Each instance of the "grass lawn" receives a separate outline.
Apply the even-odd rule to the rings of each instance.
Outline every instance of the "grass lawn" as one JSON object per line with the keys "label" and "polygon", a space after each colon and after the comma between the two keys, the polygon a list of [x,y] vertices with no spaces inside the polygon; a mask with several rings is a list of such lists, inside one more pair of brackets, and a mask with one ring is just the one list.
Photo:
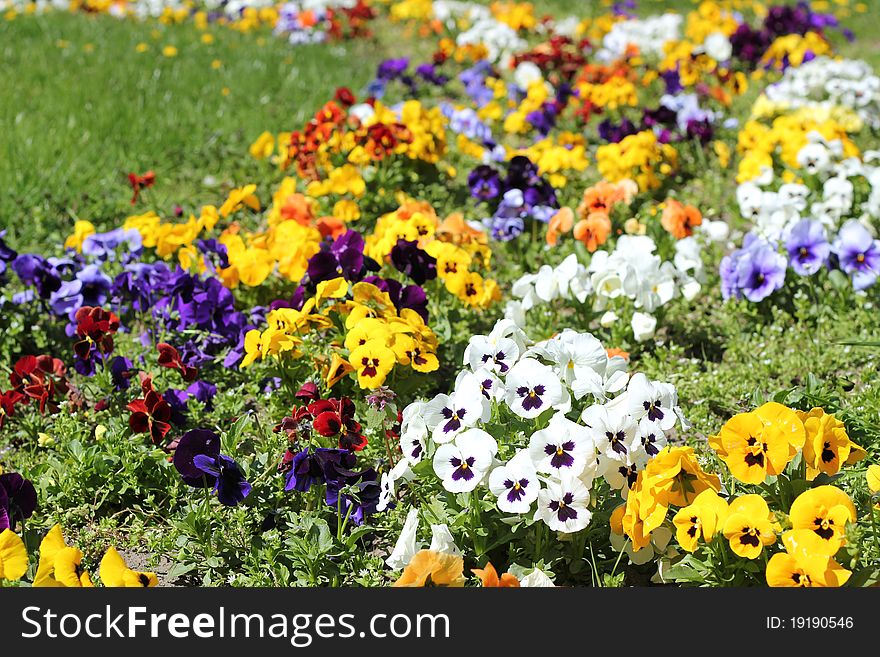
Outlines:
{"label": "grass lawn", "polygon": [[[342,46],[337,43],[294,47],[268,33],[243,34],[221,27],[206,33],[215,36],[213,43],[202,43],[203,34],[192,26],[122,21],[110,17],[54,14],[0,22],[0,123],[5,127],[0,137],[0,223],[12,229],[11,238],[23,247],[56,242],[69,232],[75,218],[87,219],[107,229],[131,211],[127,173],[154,170],[158,177],[149,202],[169,214],[176,203],[188,209],[204,202],[216,202],[229,186],[247,182],[266,169],[247,155],[247,147],[262,130],[290,129],[301,124],[341,84],[358,91],[372,76],[377,62],[389,55],[377,41],[361,40]],[[165,57],[161,51],[169,45],[178,49],[177,57]],[[135,50],[140,43],[147,46],[145,53]]]}

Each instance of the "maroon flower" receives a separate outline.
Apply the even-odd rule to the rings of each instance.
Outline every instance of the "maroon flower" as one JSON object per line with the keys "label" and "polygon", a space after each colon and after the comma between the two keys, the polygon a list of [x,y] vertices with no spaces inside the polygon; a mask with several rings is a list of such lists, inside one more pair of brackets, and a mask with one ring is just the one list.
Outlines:
{"label": "maroon flower", "polygon": [[178,351],[172,345],[165,343],[158,343],[157,348],[159,353],[158,364],[163,367],[178,370],[185,382],[193,382],[198,376],[198,369],[187,365],[183,363]]}
{"label": "maroon flower", "polygon": [[0,429],[2,429],[7,417],[11,417],[14,413],[15,405],[25,400],[25,396],[22,394],[14,390],[8,390],[0,395]]}
{"label": "maroon flower", "polygon": [[135,399],[126,406],[132,413],[129,419],[130,429],[135,433],[149,433],[153,444],[160,445],[171,428],[169,421],[171,417],[171,409],[167,402],[153,388],[150,377],[145,377],[142,383],[143,398]]}
{"label": "maroon flower", "polygon": [[75,320],[77,324],[77,335],[82,339],[74,345],[74,352],[81,360],[90,360],[95,349],[103,356],[112,353],[114,346],[113,335],[120,328],[120,320],[115,314],[98,307],[83,306],[75,313]]}
{"label": "maroon flower", "polygon": [[314,382],[307,382],[301,386],[301,388],[295,393],[294,397],[307,401],[313,401],[320,398],[318,387]]}
{"label": "maroon flower", "polygon": [[66,368],[61,360],[47,355],[25,356],[19,359],[14,366],[10,378],[14,390],[30,398],[38,401],[40,413],[44,414],[48,406],[53,413],[57,408],[55,402],[56,396],[64,396],[68,391],[68,384],[66,378]]}
{"label": "maroon flower", "polygon": [[356,99],[351,90],[346,87],[338,87],[335,93],[334,98],[338,103],[344,107],[350,107],[356,103]]}

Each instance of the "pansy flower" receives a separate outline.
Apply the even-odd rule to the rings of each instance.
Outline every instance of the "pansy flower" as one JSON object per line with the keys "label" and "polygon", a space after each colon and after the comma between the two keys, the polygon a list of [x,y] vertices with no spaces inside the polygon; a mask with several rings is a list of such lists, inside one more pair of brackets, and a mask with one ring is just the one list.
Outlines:
{"label": "pansy flower", "polygon": [[415,553],[405,568],[401,576],[392,586],[397,587],[463,587],[465,582],[463,571],[463,560],[462,556],[431,550],[424,549]]}
{"label": "pansy flower", "polygon": [[238,464],[231,458],[220,453],[220,439],[214,432],[203,429],[196,429],[183,434],[174,452],[173,463],[186,484],[195,487],[208,487],[213,489],[221,503],[226,506],[236,506],[250,494],[252,488]]}
{"label": "pansy flower", "polygon": [[637,446],[632,455],[633,460],[640,463],[644,466],[649,460],[657,455],[667,444],[667,437],[665,432],[657,424],[650,422],[641,422],[637,429],[637,435],[641,446]]}
{"label": "pansy flower", "polygon": [[508,572],[499,576],[493,565],[489,561],[483,569],[472,569],[471,572],[475,575],[480,578],[481,583],[484,588],[516,588],[520,587],[520,582],[515,575]]}
{"label": "pansy flower", "polygon": [[194,367],[184,364],[177,349],[170,344],[162,342],[157,344],[158,358],[158,362],[159,366],[176,370],[180,373],[184,381],[189,383],[194,381],[198,376],[198,369]]}
{"label": "pansy flower", "polygon": [[803,492],[792,503],[789,515],[793,530],[803,529],[810,530],[819,540],[816,544],[823,554],[830,556],[834,555],[846,541],[845,529],[847,523],[857,522],[857,514],[854,504],[847,494],[835,486],[823,485]]}
{"label": "pansy flower", "polygon": [[357,374],[358,383],[362,389],[373,389],[383,385],[387,376],[395,365],[397,358],[393,350],[387,347],[384,340],[373,339],[354,349],[349,356],[349,361]]}
{"label": "pansy flower", "polygon": [[19,474],[6,472],[0,475],[0,531],[7,529],[15,529],[16,523],[30,518],[37,506],[37,494],[32,482]]}
{"label": "pansy flower", "polygon": [[766,576],[768,587],[839,587],[844,585],[853,574],[835,561],[827,552],[820,539],[812,531],[805,529],[795,529],[784,533],[781,540],[787,551],[774,554],[767,563]]}
{"label": "pansy flower", "polygon": [[627,462],[630,456],[640,445],[640,439],[637,433],[637,427],[632,417],[620,408],[608,404],[604,405],[594,405],[587,408],[582,412],[581,418],[589,429],[597,449],[609,459]]}
{"label": "pansy flower", "polygon": [[577,477],[566,474],[561,480],[548,480],[546,487],[539,492],[537,508],[534,519],[544,521],[552,530],[567,533],[577,532],[587,527],[590,522],[592,515],[588,508],[590,497],[588,489]]}
{"label": "pansy flower", "polygon": [[26,400],[25,395],[15,390],[10,390],[0,393],[0,429],[2,429],[7,419],[14,415],[16,405]]}
{"label": "pansy flower", "polygon": [[486,404],[477,378],[471,375],[463,377],[457,381],[455,389],[451,395],[439,394],[427,406],[425,413],[425,420],[428,428],[432,430],[432,436],[435,443],[439,444],[448,443],[460,432],[475,425],[485,414]]}
{"label": "pansy flower", "polygon": [[849,439],[845,425],[833,415],[827,413],[821,408],[814,408],[809,412],[795,411],[803,423],[806,433],[806,439],[803,450],[803,455],[807,468],[807,479],[811,481],[821,472],[830,476],[838,473],[843,465],[856,463],[867,455],[864,449]]}
{"label": "pansy flower", "polygon": [[519,358],[521,352],[516,342],[509,338],[503,337],[496,339],[492,339],[488,336],[483,335],[471,336],[466,351],[466,357],[471,369],[475,371],[480,368],[485,368],[504,377]]}
{"label": "pansy flower", "polygon": [[33,583],[33,587],[64,587],[77,588],[93,586],[89,573],[82,568],[82,553],[78,548],[68,546],[64,539],[60,525],[55,525],[42,540],[40,546],[38,567]]}
{"label": "pansy flower", "polygon": [[653,423],[657,425],[663,430],[669,430],[674,426],[676,419],[674,408],[676,402],[674,386],[660,382],[650,382],[643,373],[636,373],[631,377],[627,390],[628,410],[632,417],[641,423]]}
{"label": "pansy flower", "polygon": [[827,261],[831,251],[831,246],[826,239],[825,228],[821,222],[803,219],[792,227],[785,245],[792,268],[799,274],[803,276],[809,276],[817,272]]}
{"label": "pansy flower", "polygon": [[497,506],[502,512],[509,513],[523,514],[528,512],[538,496],[540,486],[532,459],[527,450],[521,450],[507,463],[494,468],[490,475],[488,483],[489,489],[497,498]]}
{"label": "pansy flower", "polygon": [[803,445],[806,437],[803,423],[798,418],[794,411],[778,403],[770,402],[751,412],[738,414],[724,424],[718,436],[710,436],[709,443],[726,463],[734,477],[745,483],[761,484],[768,475],[779,475]]}
{"label": "pansy flower", "polygon": [[427,404],[418,400],[406,406],[400,413],[400,447],[405,459],[412,465],[418,464],[424,454],[426,438],[429,432],[425,416],[427,412]]}
{"label": "pansy flower", "polygon": [[7,528],[0,530],[0,581],[4,580],[13,581],[19,580],[26,574],[28,567],[28,555],[23,541],[18,535]]}
{"label": "pansy flower", "polygon": [[532,358],[524,358],[513,366],[507,376],[505,401],[514,413],[521,417],[529,419],[537,417],[547,410],[564,404],[568,395],[555,372],[549,367]]}
{"label": "pansy flower", "polygon": [[172,414],[171,409],[167,401],[153,389],[151,379],[147,376],[142,383],[142,391],[143,397],[132,401],[125,407],[132,412],[129,419],[129,427],[135,433],[148,433],[153,443],[157,445],[162,442],[171,427],[169,423]]}
{"label": "pansy flower", "polygon": [[395,268],[406,275],[419,285],[423,285],[426,281],[435,279],[437,275],[437,260],[419,247],[418,242],[414,240],[410,241],[399,238],[390,253],[391,261]]}
{"label": "pansy flower", "polygon": [[48,408],[52,412],[57,411],[56,398],[65,395],[69,390],[64,363],[59,359],[46,354],[38,356],[24,356],[16,362],[10,375],[10,381],[14,390],[38,402],[40,414],[44,414]]}
{"label": "pansy flower", "polygon": [[838,256],[842,270],[852,277],[854,289],[861,290],[873,285],[880,273],[880,240],[874,239],[866,227],[855,219],[848,221],[842,226],[832,247],[832,251]]}
{"label": "pansy flower", "polygon": [[447,491],[455,493],[472,491],[482,482],[492,466],[498,447],[493,437],[481,429],[473,428],[456,435],[454,442],[440,445],[433,456],[433,469]]}
{"label": "pansy flower", "polygon": [[730,504],[727,517],[723,524],[724,537],[728,539],[731,550],[741,558],[754,559],[760,555],[764,547],[773,544],[776,540],[773,517],[766,502],[759,494],[747,494],[734,499]]}
{"label": "pansy flower", "polygon": [[595,460],[596,454],[595,445],[587,428],[568,419],[562,413],[558,413],[551,418],[547,427],[533,433],[529,442],[529,453],[536,469],[540,472],[560,477],[566,472],[578,476],[584,469],[589,458]]}
{"label": "pansy flower", "polygon": [[109,587],[144,588],[158,586],[158,579],[155,573],[135,571],[128,567],[123,558],[115,548],[111,546],[107,550],[100,563],[99,570],[99,576],[104,586]]}
{"label": "pansy flower", "polygon": [[720,531],[728,514],[728,505],[713,489],[706,489],[698,495],[691,504],[679,510],[673,518],[673,523],[676,528],[676,537],[679,544],[683,549],[689,552],[694,552],[701,537],[706,543],[711,542],[716,532]]}
{"label": "pansy flower", "polygon": [[103,363],[107,356],[113,351],[114,345],[113,336],[120,327],[120,320],[115,314],[98,307],[83,306],[75,313],[76,333],[81,339],[74,346],[74,351],[77,358],[75,365],[77,371],[84,375],[89,376],[94,373],[94,360],[99,357]]}

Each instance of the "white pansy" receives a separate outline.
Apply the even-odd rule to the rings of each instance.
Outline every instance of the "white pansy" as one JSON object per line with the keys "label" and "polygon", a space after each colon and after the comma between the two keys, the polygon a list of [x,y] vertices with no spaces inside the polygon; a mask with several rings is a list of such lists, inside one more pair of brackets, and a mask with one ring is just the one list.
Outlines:
{"label": "white pansy", "polygon": [[472,491],[481,483],[492,467],[494,458],[498,448],[493,437],[481,429],[473,428],[465,431],[456,436],[454,442],[440,445],[433,456],[433,469],[447,491],[455,493]]}
{"label": "white pansy", "polygon": [[461,551],[455,543],[454,538],[445,523],[431,525],[432,534],[432,538],[429,546],[429,550],[450,554],[458,556],[461,555]]}
{"label": "white pansy", "polygon": [[514,413],[525,418],[532,418],[536,417],[548,409],[564,403],[568,397],[559,379],[550,367],[532,358],[524,358],[515,365],[507,375],[505,401]]}
{"label": "white pansy", "polygon": [[588,460],[595,459],[596,448],[590,432],[587,428],[568,419],[562,414],[556,414],[551,419],[547,427],[533,433],[529,442],[529,454],[537,471],[560,477],[566,473],[576,476],[583,472]]}
{"label": "white pansy", "polygon": [[609,458],[625,462],[639,442],[637,434],[637,422],[625,412],[626,404],[620,403],[615,405],[594,405],[586,408],[582,413],[581,417],[590,432],[597,450]]}
{"label": "white pansy", "polygon": [[527,513],[538,496],[540,485],[530,454],[527,450],[520,450],[509,462],[493,469],[489,478],[489,489],[497,498],[497,505],[500,510],[506,513]]}
{"label": "white pansy", "polygon": [[454,392],[450,395],[441,394],[428,403],[425,415],[427,425],[432,431],[433,440],[439,444],[450,442],[460,432],[476,424],[484,414],[486,401],[482,394],[479,383],[471,372],[458,381]]}
{"label": "white pansy", "polygon": [[631,326],[635,340],[641,342],[653,338],[655,334],[657,321],[655,317],[649,314],[641,312],[634,312],[631,322]]}
{"label": "white pansy", "polygon": [[547,481],[547,485],[539,493],[534,519],[543,521],[554,531],[569,533],[580,531],[589,525],[592,515],[588,508],[590,497],[589,491],[576,476],[566,475],[560,480],[551,479]]}

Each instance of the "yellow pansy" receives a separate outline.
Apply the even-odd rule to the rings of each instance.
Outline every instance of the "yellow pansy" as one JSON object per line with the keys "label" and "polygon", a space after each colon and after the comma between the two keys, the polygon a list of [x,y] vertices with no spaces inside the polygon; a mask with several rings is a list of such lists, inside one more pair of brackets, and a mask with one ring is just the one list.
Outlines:
{"label": "yellow pansy", "polygon": [[24,544],[22,540],[18,535],[7,528],[0,532],[0,580],[4,580],[15,581],[21,579],[27,571],[28,565],[28,555]]}
{"label": "yellow pansy", "polygon": [[709,488],[698,494],[693,503],[679,510],[673,518],[673,523],[676,528],[676,537],[680,546],[686,551],[691,552],[695,551],[701,536],[707,544],[722,527],[728,513],[728,505],[713,489]]}
{"label": "yellow pansy", "polygon": [[271,156],[274,150],[275,144],[275,139],[271,132],[263,131],[249,147],[249,153],[256,159],[262,160]]}
{"label": "yellow pansy", "polygon": [[254,193],[256,189],[256,184],[248,184],[243,187],[233,189],[226,200],[219,209],[219,213],[221,217],[225,218],[245,205],[255,211],[259,211],[261,206],[259,200]]}
{"label": "yellow pansy", "polygon": [[34,587],[93,587],[89,573],[82,569],[82,553],[78,548],[66,546],[60,525],[55,525],[41,541],[38,568],[33,584]]}
{"label": "yellow pansy", "polygon": [[764,546],[773,544],[776,539],[773,524],[773,517],[766,502],[760,495],[752,494],[746,494],[730,502],[729,513],[723,525],[723,533],[728,540],[732,551],[740,557],[754,559],[759,556]]}
{"label": "yellow pansy", "polygon": [[397,359],[395,353],[381,340],[372,340],[354,349],[349,356],[349,362],[357,373],[358,384],[364,389],[374,389],[384,384],[386,378],[392,369]]}
{"label": "yellow pansy", "polygon": [[144,588],[158,586],[158,577],[153,572],[138,572],[129,568],[122,557],[112,545],[106,552],[100,563],[99,570],[99,576],[103,584],[108,587]]}
{"label": "yellow pansy", "polygon": [[82,247],[83,243],[87,237],[96,233],[96,228],[91,222],[84,220],[77,220],[74,225],[74,232],[65,240],[64,247],[67,249],[75,249],[78,253],[82,253]]}

